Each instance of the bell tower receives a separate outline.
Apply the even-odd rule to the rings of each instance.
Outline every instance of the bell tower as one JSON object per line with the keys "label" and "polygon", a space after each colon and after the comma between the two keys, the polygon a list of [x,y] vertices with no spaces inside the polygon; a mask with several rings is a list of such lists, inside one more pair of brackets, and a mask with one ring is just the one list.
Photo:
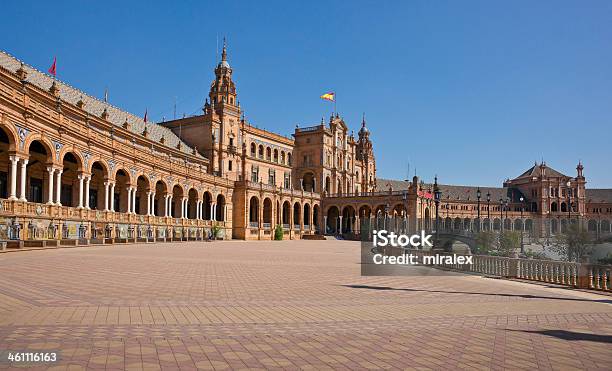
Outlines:
{"label": "bell tower", "polygon": [[221,61],[215,67],[215,78],[211,85],[208,97],[203,107],[204,115],[211,124],[211,142],[210,161],[213,174],[235,180],[239,178],[241,161],[240,157],[241,151],[240,119],[241,111],[240,105],[237,99],[236,87],[232,77],[233,71],[228,61],[226,42],[224,38]]}
{"label": "bell tower", "polygon": [[376,169],[372,143],[370,139],[370,132],[366,125],[365,114],[364,112],[362,119],[361,127],[358,133],[357,152],[357,159],[363,162],[363,167],[362,171],[363,177],[361,181],[362,189],[367,192],[374,190],[376,183]]}

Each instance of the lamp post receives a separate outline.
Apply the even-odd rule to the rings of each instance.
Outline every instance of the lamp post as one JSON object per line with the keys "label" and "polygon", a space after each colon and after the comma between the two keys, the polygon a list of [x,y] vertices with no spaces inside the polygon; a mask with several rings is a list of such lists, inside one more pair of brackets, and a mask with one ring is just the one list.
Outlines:
{"label": "lamp post", "polygon": [[477,217],[478,221],[477,232],[480,232],[480,205],[481,191],[479,187],[477,190]]}
{"label": "lamp post", "polygon": [[568,207],[568,227],[571,220],[571,182],[568,180],[566,184],[567,188]]}
{"label": "lamp post", "polygon": [[437,176],[435,177],[434,188],[434,198],[436,213],[436,245],[439,241],[439,218],[438,211],[439,205],[441,198],[441,192],[439,189],[437,182]]}
{"label": "lamp post", "polygon": [[504,203],[502,198],[499,199],[500,211],[500,231],[503,231],[504,226],[503,225],[503,209]]}
{"label": "lamp post", "polygon": [[520,197],[521,207],[521,247],[521,254],[524,254],[524,229],[525,231],[524,224],[523,216],[524,206],[524,197],[522,196]]}
{"label": "lamp post", "polygon": [[488,228],[487,228],[490,232],[491,228],[490,211],[490,207],[491,195],[489,191],[488,191],[486,195],[487,197],[487,212]]}

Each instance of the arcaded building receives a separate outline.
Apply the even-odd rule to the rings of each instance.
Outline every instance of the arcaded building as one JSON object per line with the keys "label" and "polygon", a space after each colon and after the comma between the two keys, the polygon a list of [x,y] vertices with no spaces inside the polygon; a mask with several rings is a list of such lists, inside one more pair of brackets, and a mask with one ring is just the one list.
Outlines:
{"label": "arcaded building", "polygon": [[[149,122],[39,71],[4,52],[0,53],[0,240],[8,242],[9,247],[188,240],[212,238],[262,240],[273,238],[275,228],[283,228],[283,239],[299,239],[320,234],[342,234],[355,238],[364,224],[371,225],[378,219],[393,215],[407,230],[432,229],[435,213],[433,185],[414,179],[402,182],[378,179],[372,138],[364,117],[356,135],[340,115],[335,114],[316,125],[295,128],[291,138],[255,127],[245,120],[225,46],[221,60],[215,67],[208,97],[203,98],[201,114],[161,123]],[[526,172],[496,188],[441,185],[442,197],[437,210],[445,229],[462,230],[514,228],[528,231],[534,236],[551,236],[573,220],[579,221],[592,231],[609,234],[612,215],[612,189],[587,189],[582,164],[577,167],[575,176],[564,175],[543,164],[537,164]]]}

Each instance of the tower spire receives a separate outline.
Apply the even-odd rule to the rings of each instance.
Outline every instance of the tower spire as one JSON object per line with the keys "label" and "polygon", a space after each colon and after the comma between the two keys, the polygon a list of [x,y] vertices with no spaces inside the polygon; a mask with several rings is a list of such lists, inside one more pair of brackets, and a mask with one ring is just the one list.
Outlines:
{"label": "tower spire", "polygon": [[226,39],[224,36],[223,41],[222,57],[222,61],[227,61],[227,50]]}

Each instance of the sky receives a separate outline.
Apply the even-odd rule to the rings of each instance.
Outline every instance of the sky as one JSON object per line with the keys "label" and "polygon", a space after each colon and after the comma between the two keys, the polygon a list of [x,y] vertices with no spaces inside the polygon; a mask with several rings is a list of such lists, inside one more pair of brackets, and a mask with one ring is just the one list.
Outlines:
{"label": "sky", "polygon": [[498,186],[542,160],[565,174],[575,176],[578,160],[583,162],[589,188],[612,188],[612,1],[339,1],[134,1],[127,2],[7,1],[2,2],[3,15],[0,25],[0,48],[44,72],[58,56],[58,78],[100,99],[108,88],[110,103],[141,116],[147,109],[150,120],[172,119],[176,100],[178,116],[199,114],[214,75],[218,42],[227,37],[229,58],[242,107],[249,123],[290,137],[296,125],[309,126],[328,120],[334,105],[318,97],[329,90],[337,93],[337,110],[356,135],[364,112],[373,139],[379,178],[406,179],[409,170],[429,182],[437,174],[442,184]]}

